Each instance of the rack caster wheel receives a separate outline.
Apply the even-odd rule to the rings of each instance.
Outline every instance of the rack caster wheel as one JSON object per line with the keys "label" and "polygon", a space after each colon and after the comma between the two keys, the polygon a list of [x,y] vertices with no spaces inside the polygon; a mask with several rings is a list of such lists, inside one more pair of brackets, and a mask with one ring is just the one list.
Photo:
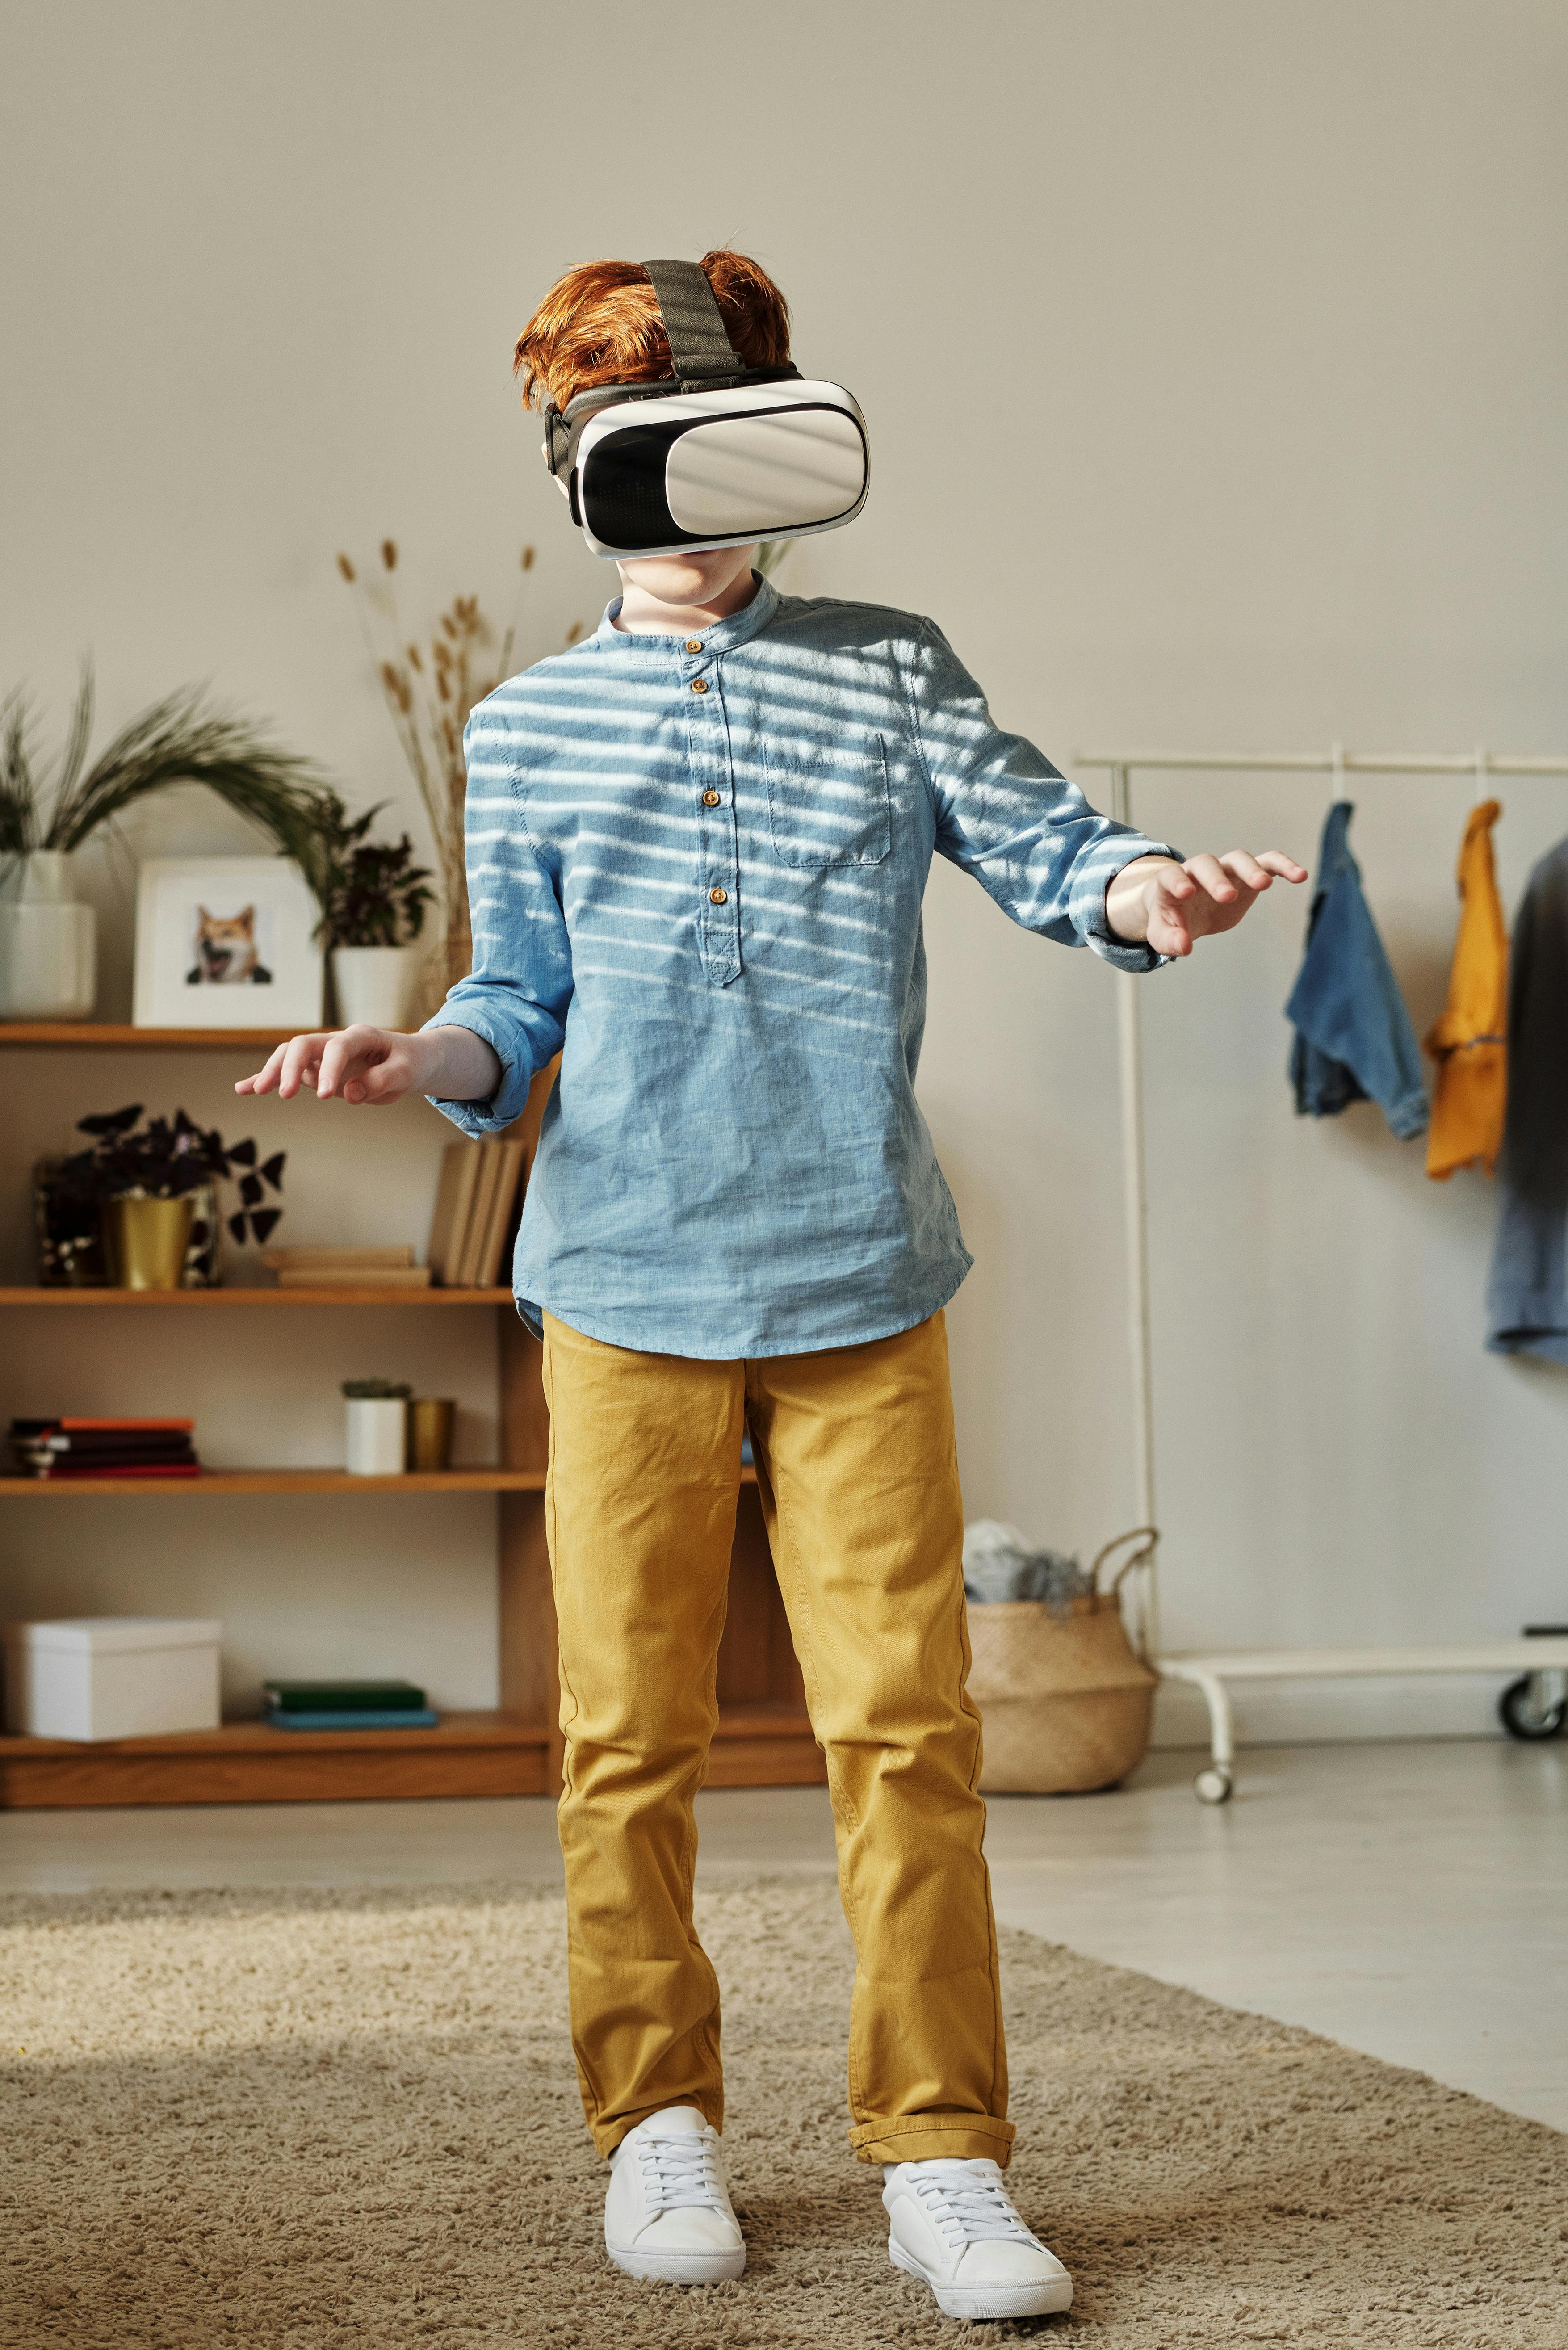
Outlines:
{"label": "rack caster wheel", "polygon": [[1231,1799],[1233,1788],[1232,1774],[1228,1767],[1212,1763],[1199,1771],[1193,1780],[1194,1792],[1199,1801],[1209,1805],[1222,1805]]}
{"label": "rack caster wheel", "polygon": [[1536,1676],[1526,1675],[1508,1685],[1499,1700],[1499,1712],[1501,1722],[1511,1738],[1527,1742],[1547,1741],[1561,1734],[1568,1717],[1568,1700],[1543,1702],[1536,1689]]}

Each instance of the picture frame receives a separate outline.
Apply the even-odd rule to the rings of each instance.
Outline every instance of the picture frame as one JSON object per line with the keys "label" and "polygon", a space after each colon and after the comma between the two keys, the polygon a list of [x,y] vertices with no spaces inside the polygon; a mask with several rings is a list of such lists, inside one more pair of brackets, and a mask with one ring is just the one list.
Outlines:
{"label": "picture frame", "polygon": [[323,1024],[324,953],[317,933],[321,910],[299,869],[286,858],[261,855],[149,859],[140,866],[138,884],[132,1024],[142,1027],[312,1029]]}

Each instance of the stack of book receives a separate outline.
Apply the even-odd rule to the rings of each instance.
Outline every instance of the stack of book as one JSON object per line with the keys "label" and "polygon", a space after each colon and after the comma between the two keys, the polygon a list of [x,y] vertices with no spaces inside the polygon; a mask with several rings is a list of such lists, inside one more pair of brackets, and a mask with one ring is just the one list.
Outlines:
{"label": "stack of book", "polygon": [[525,1151],[523,1141],[504,1136],[487,1138],[480,1146],[463,1140],[448,1146],[444,1152],[428,1251],[429,1263],[436,1284],[445,1287],[493,1286],[499,1278],[517,1228]]}
{"label": "stack of book", "polygon": [[278,1285],[284,1288],[425,1287],[431,1282],[431,1267],[416,1264],[412,1247],[393,1245],[381,1247],[268,1247],[262,1251],[262,1263],[276,1274]]}
{"label": "stack of book", "polygon": [[190,1478],[202,1473],[192,1439],[193,1422],[188,1419],[106,1418],[14,1419],[8,1437],[16,1467],[24,1474],[48,1479]]}
{"label": "stack of book", "polygon": [[403,1679],[306,1680],[270,1679],[263,1683],[265,1720],[275,1727],[296,1731],[382,1728],[406,1729],[436,1727],[440,1716],[427,1706],[425,1690]]}

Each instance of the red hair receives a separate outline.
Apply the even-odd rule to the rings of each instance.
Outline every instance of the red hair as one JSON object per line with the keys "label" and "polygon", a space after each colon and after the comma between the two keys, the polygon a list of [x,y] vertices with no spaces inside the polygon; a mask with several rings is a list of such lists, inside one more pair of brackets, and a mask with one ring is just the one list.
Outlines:
{"label": "red hair", "polygon": [[[670,352],[654,288],[642,265],[604,259],[571,268],[551,286],[517,340],[514,372],[520,378],[524,405],[542,407],[549,400],[562,410],[576,393],[606,383],[650,381],[672,373]],[[789,360],[789,311],[783,294],[757,263],[730,249],[715,249],[701,260],[732,346],[747,368],[781,367]]]}

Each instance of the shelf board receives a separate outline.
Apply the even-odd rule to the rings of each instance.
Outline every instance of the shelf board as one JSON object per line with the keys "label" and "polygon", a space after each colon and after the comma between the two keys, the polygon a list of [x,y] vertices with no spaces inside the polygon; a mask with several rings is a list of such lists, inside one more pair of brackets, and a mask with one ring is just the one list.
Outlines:
{"label": "shelf board", "polygon": [[91,1742],[0,1736],[0,1808],[48,1808],[229,1803],[391,1800],[537,1794],[546,1793],[549,1740],[545,1726],[497,1712],[450,1713],[436,1727],[408,1731],[281,1731],[257,1721],[228,1723],[214,1731]]}
{"label": "shelf board", "polygon": [[185,1757],[249,1751],[348,1752],[361,1749],[486,1744],[543,1747],[549,1742],[546,1726],[498,1711],[445,1713],[438,1725],[414,1729],[284,1731],[258,1719],[226,1721],[217,1729],[94,1742],[0,1735],[0,1761],[36,1757]]}
{"label": "shelf board", "polygon": [[304,1032],[300,1029],[142,1027],[121,1024],[0,1022],[0,1047],[90,1049],[164,1049],[256,1053],[264,1056],[279,1045]]}
{"label": "shelf board", "polygon": [[[38,1478],[0,1473],[0,1499],[202,1497],[258,1494],[389,1492],[428,1493],[494,1492],[543,1492],[547,1479],[545,1471],[485,1466],[373,1476],[356,1474],[336,1468],[204,1469],[200,1477]],[[742,1464],[739,1481],[743,1487],[756,1484],[755,1468]]]}
{"label": "shelf board", "polygon": [[[216,1729],[93,1742],[0,1734],[0,1762],[24,1757],[195,1755],[247,1751],[342,1752],[417,1746],[496,1744],[543,1748],[551,1742],[548,1725],[496,1711],[445,1712],[438,1725],[407,1729],[282,1731],[257,1718],[225,1721]],[[760,1735],[812,1737],[809,1721],[799,1707],[788,1701],[760,1700],[722,1705],[715,1737],[720,1741]]]}
{"label": "shelf board", "polygon": [[0,1306],[107,1306],[168,1307],[391,1305],[395,1306],[496,1305],[514,1302],[510,1287],[428,1288],[365,1284],[315,1288],[249,1287],[192,1288],[169,1291],[140,1291],[105,1287],[21,1286],[0,1287]]}
{"label": "shelf board", "polygon": [[[286,1732],[256,1720],[226,1723],[216,1730],[93,1742],[0,1735],[0,1809],[556,1795],[552,1732],[545,1724],[503,1712],[453,1712],[433,1728]],[[825,1778],[823,1761],[799,1705],[764,1701],[722,1708],[709,1780],[711,1785],[818,1783]]]}
{"label": "shelf board", "polygon": [[200,1477],[36,1478],[0,1474],[0,1499],[87,1498],[220,1497],[257,1494],[389,1492],[428,1493],[543,1492],[545,1471],[493,1467],[476,1467],[379,1476],[358,1475],[335,1468],[204,1470]]}

